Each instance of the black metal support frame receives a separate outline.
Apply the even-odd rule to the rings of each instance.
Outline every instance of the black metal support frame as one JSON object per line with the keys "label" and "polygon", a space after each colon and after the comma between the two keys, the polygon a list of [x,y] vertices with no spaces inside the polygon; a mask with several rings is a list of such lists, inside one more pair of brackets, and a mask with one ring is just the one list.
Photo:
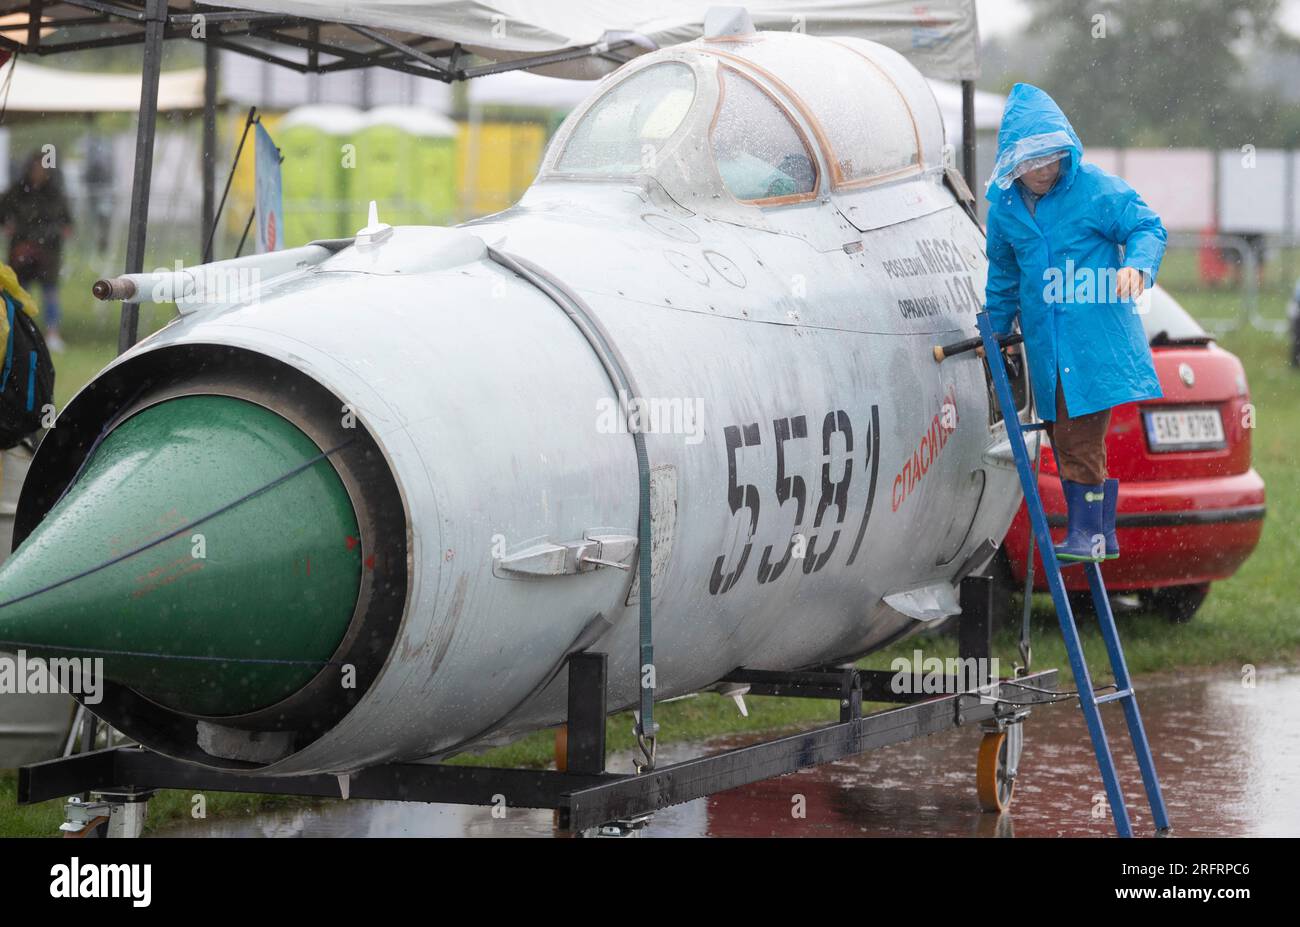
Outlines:
{"label": "black metal support frame", "polygon": [[566,753],[566,771],[572,774],[602,776],[606,770],[607,661],[607,655],[602,653],[581,653],[569,657]]}
{"label": "black metal support frame", "polygon": [[215,226],[216,216],[215,188],[216,182],[216,123],[218,106],[217,89],[219,74],[219,62],[218,49],[209,43],[204,49],[204,104],[202,146],[202,178],[203,192],[200,243],[203,263],[213,261],[213,241],[209,230]]}
{"label": "black metal support frame", "polygon": [[[838,695],[847,690],[847,699],[841,701],[841,721],[827,726],[658,768],[643,774],[621,775],[594,771],[594,764],[575,763],[574,735],[583,730],[570,722],[570,769],[565,771],[453,766],[435,763],[400,763],[367,768],[350,776],[349,798],[492,805],[503,795],[509,806],[559,809],[562,826],[578,832],[612,822],[635,819],[679,803],[965,725],[994,720],[1004,706],[967,693],[941,696],[862,716],[862,690],[855,670],[821,674]],[[92,791],[128,795],[165,788],[190,790],[289,794],[314,797],[341,797],[338,778],[328,775],[272,779],[233,775],[164,757],[138,747],[117,747],[37,764],[20,769],[18,804],[29,804]],[[1056,670],[1045,670],[1019,680],[1036,689],[1052,690],[1056,683]],[[805,697],[824,697],[825,688],[794,683],[781,694]],[[1013,696],[1020,706],[1048,702],[1052,697],[1026,689]]]}
{"label": "black metal support frame", "polygon": [[962,99],[962,136],[963,152],[962,171],[968,188],[973,191],[978,189],[976,182],[976,130],[974,109],[975,95],[975,81],[964,79],[961,83]]}
{"label": "black metal support frame", "polygon": [[[136,152],[129,220],[125,273],[142,273],[146,241],[156,127],[158,97],[167,9],[165,0],[147,0],[145,11],[145,49],[141,88],[141,99],[137,125]],[[119,355],[130,349],[138,339],[139,304],[135,302],[123,302],[121,310],[118,349]]]}
{"label": "black metal support frame", "polygon": [[[567,771],[455,766],[428,762],[397,763],[363,769],[349,777],[349,798],[494,805],[503,795],[508,806],[558,809],[561,826],[578,833],[609,823],[634,820],[679,803],[957,727],[1023,715],[1025,707],[1054,701],[1057,671],[1049,668],[1002,687],[1000,699],[992,700],[968,691],[936,696],[921,693],[920,686],[899,694],[888,684],[893,673],[838,667],[789,672],[738,669],[721,681],[748,685],[750,694],[837,700],[841,720],[829,725],[627,776],[606,772],[607,658],[603,653],[582,653],[569,658]],[[330,775],[270,779],[231,774],[164,757],[139,747],[116,747],[21,768],[17,801],[23,805],[90,791],[137,799],[162,788],[340,797],[340,781]],[[988,657],[990,584],[980,576],[964,580],[960,651],[963,659]],[[863,701],[894,701],[901,706],[863,715]]]}
{"label": "black metal support frame", "polygon": [[961,608],[961,617],[958,623],[958,645],[959,655],[963,660],[976,659],[987,659],[991,656],[992,644],[992,627],[994,580],[991,576],[974,575],[964,578],[960,584],[959,604]]}

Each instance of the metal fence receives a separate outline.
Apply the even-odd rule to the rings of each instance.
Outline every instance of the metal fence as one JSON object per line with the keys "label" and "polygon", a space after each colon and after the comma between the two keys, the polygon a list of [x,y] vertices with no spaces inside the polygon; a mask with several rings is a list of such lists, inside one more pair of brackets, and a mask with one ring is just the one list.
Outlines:
{"label": "metal fence", "polygon": [[1177,298],[1206,329],[1221,334],[1249,328],[1273,334],[1288,332],[1287,309],[1296,287],[1297,241],[1287,236],[1248,236],[1244,235],[1171,233],[1160,275],[1161,285]]}

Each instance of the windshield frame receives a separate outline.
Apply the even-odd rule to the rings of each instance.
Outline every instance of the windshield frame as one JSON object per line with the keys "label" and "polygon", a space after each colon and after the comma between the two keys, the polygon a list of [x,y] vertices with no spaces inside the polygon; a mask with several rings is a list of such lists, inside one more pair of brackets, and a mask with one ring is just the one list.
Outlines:
{"label": "windshield frame", "polygon": [[[854,178],[844,176],[840,167],[838,151],[819,115],[808,102],[766,64],[762,64],[742,53],[743,41],[729,48],[723,39],[708,39],[699,49],[705,54],[714,56],[729,66],[748,74],[760,85],[769,84],[780,92],[811,130],[818,159],[826,163],[830,192],[848,193],[892,182],[924,176],[927,172],[926,152],[912,101],[889,70],[853,44],[832,38],[828,39],[881,76],[897,95],[910,121],[916,160],[911,164]],[[799,119],[795,124],[801,128]]]}
{"label": "windshield frame", "polygon": [[628,83],[656,68],[686,68],[692,78],[692,99],[675,127],[662,142],[662,151],[665,155],[680,143],[683,130],[692,122],[692,117],[700,103],[702,76],[690,61],[674,58],[649,61],[645,66],[628,70],[618,75],[619,79],[600,89],[572,113],[554,140],[554,152],[548,151],[545,161],[546,172],[557,177],[590,180],[624,180],[641,175],[655,176],[655,170],[612,171],[568,170],[560,167],[580,129],[598,106],[612,95],[617,93]]}
{"label": "windshield frame", "polygon": [[718,97],[708,128],[708,151],[715,170],[721,180],[721,168],[717,161],[714,143],[714,133],[725,102],[725,87],[724,80],[728,71],[737,80],[745,81],[756,88],[772,102],[794,130],[802,145],[814,172],[811,189],[806,192],[750,199],[741,199],[734,194],[724,180],[722,186],[733,201],[742,206],[775,207],[804,203],[816,200],[820,194],[824,174],[819,146],[810,139],[793,108],[766,86],[759,75],[750,73],[731,60],[719,63],[716,69],[716,77],[718,84]]}

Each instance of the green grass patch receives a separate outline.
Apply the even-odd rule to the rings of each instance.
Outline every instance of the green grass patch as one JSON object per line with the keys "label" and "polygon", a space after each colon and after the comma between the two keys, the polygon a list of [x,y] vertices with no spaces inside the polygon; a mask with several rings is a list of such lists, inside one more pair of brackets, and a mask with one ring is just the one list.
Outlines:
{"label": "green grass patch", "polygon": [[116,356],[115,346],[97,342],[88,344],[73,340],[63,353],[53,355],[56,372],[55,381],[55,403],[61,411],[76,393]]}

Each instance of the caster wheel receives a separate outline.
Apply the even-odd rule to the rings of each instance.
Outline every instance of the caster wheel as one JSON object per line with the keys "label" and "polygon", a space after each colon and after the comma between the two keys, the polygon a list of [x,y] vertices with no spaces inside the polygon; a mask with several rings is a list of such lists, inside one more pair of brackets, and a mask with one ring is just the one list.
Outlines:
{"label": "caster wheel", "polygon": [[979,747],[976,779],[978,800],[982,811],[993,813],[1002,813],[1011,805],[1014,789],[1014,782],[1008,775],[1008,737],[1005,731],[986,732]]}

